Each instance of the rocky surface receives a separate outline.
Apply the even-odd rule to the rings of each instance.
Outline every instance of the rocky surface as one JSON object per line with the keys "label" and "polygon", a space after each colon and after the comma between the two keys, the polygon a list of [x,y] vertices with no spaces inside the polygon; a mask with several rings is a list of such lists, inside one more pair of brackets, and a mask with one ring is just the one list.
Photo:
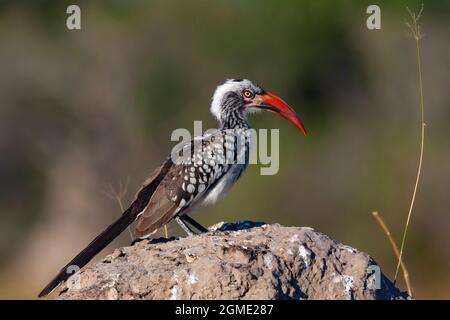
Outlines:
{"label": "rocky surface", "polygon": [[375,272],[380,269],[369,255],[335,241],[323,234],[306,227],[288,227],[251,222],[242,222],[235,224],[223,224],[213,231],[197,236],[175,239],[144,240],[130,247],[119,248],[100,262],[90,266],[70,279],[60,290],[59,299],[406,299],[408,294],[400,292],[381,272]]}

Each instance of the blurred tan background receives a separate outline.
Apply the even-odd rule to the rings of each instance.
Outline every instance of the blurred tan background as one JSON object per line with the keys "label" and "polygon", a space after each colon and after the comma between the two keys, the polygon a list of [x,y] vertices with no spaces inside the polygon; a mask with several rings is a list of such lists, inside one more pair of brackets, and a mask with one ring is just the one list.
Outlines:
{"label": "blurred tan background", "polygon": [[[193,130],[193,120],[204,120],[204,129],[216,125],[207,108],[215,86],[230,77],[252,79],[289,102],[300,114],[310,135],[305,139],[286,120],[264,113],[253,116],[250,121],[255,128],[280,128],[280,172],[274,176],[259,176],[259,166],[253,165],[225,199],[216,205],[199,210],[196,216],[205,226],[224,220],[250,219],[289,225],[310,226],[342,242],[370,253],[389,277],[393,277],[396,261],[387,239],[370,213],[378,209],[399,243],[407,214],[418,162],[420,126],[414,41],[408,36],[406,4],[417,11],[420,1],[376,1],[382,11],[382,30],[370,32],[366,27],[366,9],[373,1],[224,1],[76,1],[82,12],[82,31],[66,30],[66,7],[74,1],[0,1],[0,253],[0,298],[34,298],[50,278],[97,234],[121,213],[117,202],[104,195],[111,185],[117,189],[120,182],[129,179],[128,191],[122,201],[127,205],[144,179],[172,149],[170,135],[173,129],[181,127]],[[450,92],[450,1],[426,1],[422,25],[425,36],[422,42],[427,126],[424,167],[405,253],[416,298],[450,298],[449,200],[450,182]],[[99,256],[102,257],[116,247],[131,243],[126,232]],[[170,233],[180,234],[176,226],[170,226]],[[406,289],[400,278],[399,287]]]}

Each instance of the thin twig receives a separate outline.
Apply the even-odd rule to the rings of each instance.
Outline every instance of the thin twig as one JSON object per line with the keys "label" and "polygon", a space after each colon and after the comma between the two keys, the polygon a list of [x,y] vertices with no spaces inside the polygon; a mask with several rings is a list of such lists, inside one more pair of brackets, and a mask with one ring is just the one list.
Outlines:
{"label": "thin twig", "polygon": [[419,87],[420,99],[421,121],[421,138],[420,151],[419,162],[416,179],[413,192],[409,210],[403,234],[399,257],[395,274],[394,281],[395,282],[397,278],[399,270],[402,260],[404,247],[411,216],[420,179],[422,167],[424,148],[425,130],[426,124],[425,122],[424,105],[422,71],[421,57],[420,50],[420,41],[422,36],[420,26],[418,23],[423,11],[423,2],[422,7],[417,15],[408,8],[407,9],[411,17],[411,23],[407,24],[411,31],[416,43],[416,49],[418,68]]}
{"label": "thin twig", "polygon": [[[124,185],[121,180],[120,182],[119,180],[119,190],[118,188],[117,192],[111,184],[108,186],[110,190],[104,191],[105,195],[114,200],[117,202],[120,208],[122,214],[124,212],[124,208],[122,200],[125,195],[127,194],[129,182],[129,178],[128,176]],[[130,227],[127,227],[128,231],[130,235],[131,241],[133,241],[134,237]]]}
{"label": "thin twig", "polygon": [[413,292],[410,283],[409,277],[409,273],[403,260],[400,259],[400,253],[398,247],[396,243],[392,237],[390,232],[388,228],[381,217],[378,212],[374,211],[375,212],[372,212],[373,217],[375,218],[383,230],[387,237],[397,258],[401,260],[401,266],[405,283],[407,288],[408,293],[410,297],[413,297]]}
{"label": "thin twig", "polygon": [[168,239],[168,233],[167,224],[165,224],[164,227],[165,234],[165,238]]}

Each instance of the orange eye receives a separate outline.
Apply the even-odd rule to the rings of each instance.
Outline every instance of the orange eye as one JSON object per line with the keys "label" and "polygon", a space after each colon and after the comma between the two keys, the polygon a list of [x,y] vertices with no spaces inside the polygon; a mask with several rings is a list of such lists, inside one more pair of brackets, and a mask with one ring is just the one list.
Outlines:
{"label": "orange eye", "polygon": [[244,97],[247,98],[251,98],[255,95],[254,94],[251,90],[247,89],[246,88],[243,92]]}

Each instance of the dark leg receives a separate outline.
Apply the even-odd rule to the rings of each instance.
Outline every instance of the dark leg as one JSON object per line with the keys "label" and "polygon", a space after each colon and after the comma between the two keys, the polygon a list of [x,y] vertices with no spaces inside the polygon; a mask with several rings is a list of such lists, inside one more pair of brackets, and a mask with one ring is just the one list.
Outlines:
{"label": "dark leg", "polygon": [[208,229],[204,227],[199,223],[195,220],[186,214],[180,217],[183,221],[188,223],[190,224],[202,233],[210,231]]}
{"label": "dark leg", "polygon": [[179,225],[188,235],[189,236],[193,236],[196,234],[181,220],[179,216],[175,217],[175,220]]}

